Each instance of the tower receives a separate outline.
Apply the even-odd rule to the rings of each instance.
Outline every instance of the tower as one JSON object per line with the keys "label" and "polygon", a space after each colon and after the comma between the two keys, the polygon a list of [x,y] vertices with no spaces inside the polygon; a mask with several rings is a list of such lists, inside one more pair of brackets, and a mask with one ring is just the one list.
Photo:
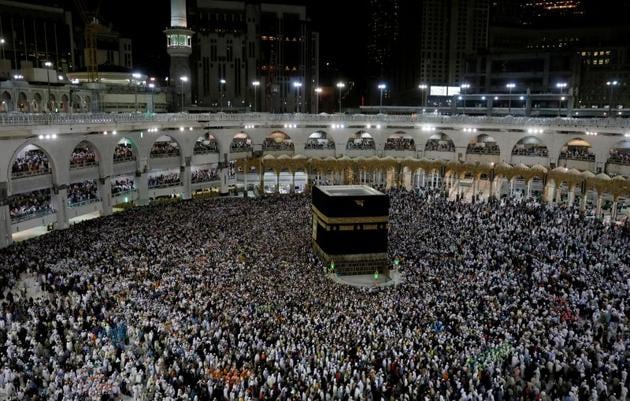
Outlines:
{"label": "tower", "polygon": [[173,108],[178,111],[183,111],[184,107],[191,104],[191,72],[189,59],[192,53],[192,35],[195,33],[187,27],[187,17],[186,0],[171,0],[171,23],[169,28],[164,31],[167,38],[167,51],[170,57],[170,72],[169,79],[173,95]]}

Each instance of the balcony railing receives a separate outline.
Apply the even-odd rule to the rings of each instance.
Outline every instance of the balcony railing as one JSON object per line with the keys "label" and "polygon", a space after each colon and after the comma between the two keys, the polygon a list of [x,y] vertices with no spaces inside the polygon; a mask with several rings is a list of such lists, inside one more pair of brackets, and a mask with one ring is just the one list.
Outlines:
{"label": "balcony railing", "polygon": [[92,199],[91,199],[73,203],[72,203],[69,199],[67,203],[68,207],[72,208],[76,208],[84,206],[95,203],[100,202],[100,199],[96,198]]}
{"label": "balcony railing", "polygon": [[55,213],[56,211],[51,208],[47,209],[34,212],[11,217],[11,223],[14,224],[20,223],[26,221],[44,217]]}
{"label": "balcony railing", "polygon": [[48,175],[52,173],[52,170],[48,169],[44,170],[29,171],[21,172],[13,172],[10,176],[14,179],[18,179],[37,176]]}
{"label": "balcony railing", "polygon": [[121,113],[56,114],[8,113],[0,113],[0,126],[33,126],[97,124],[154,123],[222,123],[231,122],[239,124],[245,122],[261,125],[273,125],[286,122],[300,122],[325,124],[342,123],[350,124],[354,123],[363,124],[367,123],[438,124],[505,125],[523,127],[550,126],[567,129],[591,130],[606,129],[630,129],[630,120],[619,118],[571,118],[519,117],[511,116],[501,117],[457,115],[450,116],[435,114],[391,115],[333,114],[328,115],[294,114],[245,113],[237,114],[215,113],[188,114],[184,113],[173,114],[169,113],[159,114]]}
{"label": "balcony railing", "polygon": [[148,189],[158,189],[174,187],[180,186],[183,184],[180,182],[175,182],[171,183],[167,183],[159,184],[149,185]]}

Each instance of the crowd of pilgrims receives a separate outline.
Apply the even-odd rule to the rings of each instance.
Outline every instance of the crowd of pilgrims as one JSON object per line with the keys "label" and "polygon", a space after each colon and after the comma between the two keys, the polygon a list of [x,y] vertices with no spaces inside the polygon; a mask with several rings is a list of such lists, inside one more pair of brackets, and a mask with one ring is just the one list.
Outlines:
{"label": "crowd of pilgrims", "polygon": [[375,148],[375,141],[371,138],[362,138],[358,139],[350,139],[347,143],[347,150],[374,150]]}
{"label": "crowd of pilgrims", "polygon": [[153,146],[150,153],[151,157],[170,157],[179,156],[180,152],[179,148],[177,144],[173,142],[156,142]]}
{"label": "crowd of pilgrims", "polygon": [[521,145],[517,145],[513,150],[512,155],[517,156],[543,157],[548,157],[548,150],[546,146],[537,146]]}
{"label": "crowd of pilgrims", "polygon": [[610,152],[610,157],[609,162],[612,163],[626,165],[630,165],[630,149],[615,149]]}
{"label": "crowd of pilgrims", "polygon": [[14,176],[47,174],[50,171],[48,158],[44,152],[38,149],[34,149],[24,152],[22,156],[17,157],[12,166],[12,175]]}
{"label": "crowd of pilgrims", "polygon": [[20,220],[28,216],[48,214],[53,212],[53,208],[51,204],[51,193],[50,189],[44,189],[22,194],[12,195],[9,200],[9,209],[11,220]]}
{"label": "crowd of pilgrims", "polygon": [[560,159],[566,160],[589,161],[595,161],[595,155],[590,148],[586,147],[570,147],[563,150],[560,154]]}
{"label": "crowd of pilgrims", "polygon": [[248,152],[252,151],[252,146],[250,141],[248,140],[242,140],[234,139],[231,144],[230,147],[232,153],[244,152]]}
{"label": "crowd of pilgrims", "polygon": [[[390,259],[398,258],[403,281],[395,287],[367,289],[340,286],[325,276],[324,268],[311,251],[310,199],[306,196],[202,200],[132,209],[118,215],[87,222],[0,251],[0,289],[13,289],[0,300],[0,391],[10,400],[473,400],[602,400],[628,400],[628,296],[630,288],[630,242],[628,229],[582,218],[578,210],[509,199],[486,203],[464,203],[447,200],[438,192],[391,192],[390,231]],[[30,299],[17,283],[20,275],[37,276],[42,296]]]}
{"label": "crowd of pilgrims", "polygon": [[121,162],[133,160],[135,159],[133,148],[131,144],[125,143],[121,143],[116,146],[114,153],[114,162]]}
{"label": "crowd of pilgrims", "polygon": [[191,183],[201,183],[215,181],[219,180],[219,174],[218,169],[214,168],[212,169],[205,169],[195,170],[191,172]]}
{"label": "crowd of pilgrims", "polygon": [[219,152],[218,147],[218,143],[213,139],[211,140],[198,140],[195,144],[194,150],[194,154],[200,154],[217,153]]}
{"label": "crowd of pilgrims", "polygon": [[310,138],[312,139],[308,139],[305,145],[305,150],[322,150],[326,149],[329,150],[333,150],[335,149],[335,145],[334,141],[326,139],[320,139]]}
{"label": "crowd of pilgrims", "polygon": [[468,145],[467,149],[467,153],[472,154],[479,154],[500,155],[500,149],[496,142],[479,142],[477,143],[472,143]]}
{"label": "crowd of pilgrims", "polygon": [[389,151],[387,150],[400,151],[416,151],[415,142],[413,138],[406,138],[400,137],[398,138],[388,138],[384,146],[384,150]]}
{"label": "crowd of pilgrims", "polygon": [[135,181],[131,178],[123,177],[122,177],[111,180],[111,192],[112,196],[116,196],[120,194],[131,192],[135,190]]}
{"label": "crowd of pilgrims", "polygon": [[267,138],[263,141],[262,148],[263,150],[272,151],[294,151],[295,147],[294,143],[289,141],[282,141],[278,142],[273,138]]}
{"label": "crowd of pilgrims", "polygon": [[425,151],[429,151],[450,152],[455,152],[455,144],[451,141],[442,141],[434,139],[430,139],[427,143],[425,147]]}
{"label": "crowd of pilgrims", "polygon": [[148,186],[150,189],[181,185],[181,182],[179,173],[167,173],[165,174],[161,174],[149,177],[148,182]]}
{"label": "crowd of pilgrims", "polygon": [[91,166],[96,164],[97,160],[96,158],[96,154],[93,150],[86,146],[87,147],[79,147],[75,148],[72,154],[70,164],[70,168],[78,168]]}
{"label": "crowd of pilgrims", "polygon": [[87,180],[82,182],[72,184],[68,186],[67,192],[67,196],[68,204],[71,206],[77,205],[98,200],[98,187],[95,180]]}

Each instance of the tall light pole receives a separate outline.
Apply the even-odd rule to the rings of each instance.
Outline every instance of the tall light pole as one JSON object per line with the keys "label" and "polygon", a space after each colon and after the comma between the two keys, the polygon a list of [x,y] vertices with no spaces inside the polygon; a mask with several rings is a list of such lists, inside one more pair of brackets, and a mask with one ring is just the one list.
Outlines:
{"label": "tall light pole", "polygon": [[[471,88],[471,85],[468,83],[464,83],[460,85],[460,87],[462,96],[461,97],[463,101],[463,106],[465,110],[466,104],[466,99],[465,94],[466,96],[466,91]],[[465,111],[464,109],[464,113],[465,115]]]}
{"label": "tall light pole", "polygon": [[53,66],[53,62],[47,61],[43,64],[46,68],[47,80],[47,90],[46,109],[51,112],[50,101],[50,73],[49,69]]}
{"label": "tall light pole", "polygon": [[151,112],[154,113],[155,113],[154,95],[155,85],[154,83],[149,83],[148,86],[151,92]]}
{"label": "tall light pole", "polygon": [[508,112],[509,115],[511,115],[511,97],[512,91],[516,86],[516,84],[514,83],[508,83],[507,85],[506,83],[506,88],[507,88],[509,92],[508,103],[509,107]]}
{"label": "tall light pole", "polygon": [[133,78],[132,82],[134,89],[134,110],[136,114],[138,111],[138,80],[140,80],[142,76],[141,74],[136,72],[132,74],[132,78]]}
{"label": "tall light pole", "polygon": [[322,90],[322,88],[321,87],[317,87],[316,89],[315,87],[316,99],[316,109],[315,114],[319,114],[320,94],[321,96]]}
{"label": "tall light pole", "polygon": [[338,82],[337,85],[336,85],[339,90],[339,113],[342,113],[342,91],[345,87],[346,86],[345,83],[341,82]]}
{"label": "tall light pole", "polygon": [[426,84],[420,84],[418,87],[420,91],[421,95],[421,107],[425,107],[426,106],[425,95],[426,90],[427,92],[428,86],[427,84]]}
{"label": "tall light pole", "polygon": [[382,114],[383,102],[383,95],[384,91],[387,87],[387,85],[382,83],[378,85],[378,88],[380,92],[380,100],[379,113]]}
{"label": "tall light pole", "polygon": [[222,78],[219,82],[220,84],[220,100],[221,112],[225,111],[224,110],[223,105],[224,91],[224,87],[226,83],[226,80]]}
{"label": "tall light pole", "polygon": [[609,116],[613,117],[612,116],[613,96],[613,92],[615,87],[619,86],[619,81],[615,80],[613,81],[609,81],[606,83],[609,88]]}
{"label": "tall light pole", "polygon": [[4,61],[5,58],[5,48],[6,40],[4,38],[0,38],[0,44],[1,56]]}
{"label": "tall light pole", "polygon": [[558,82],[556,85],[556,89],[557,87],[560,91],[560,96],[558,106],[558,117],[560,117],[561,113],[562,106],[562,102],[564,99],[564,89],[569,85],[565,82]]}
{"label": "tall light pole", "polygon": [[300,95],[300,90],[302,86],[302,83],[300,82],[294,82],[293,85],[296,90],[296,113],[300,113],[301,112]]}
{"label": "tall light pole", "polygon": [[188,77],[186,76],[182,76],[180,77],[181,87],[181,111],[183,114],[184,110],[184,86],[188,81]]}
{"label": "tall light pole", "polygon": [[254,89],[254,112],[257,112],[257,90],[260,85],[260,81],[254,81],[253,80],[252,85]]}

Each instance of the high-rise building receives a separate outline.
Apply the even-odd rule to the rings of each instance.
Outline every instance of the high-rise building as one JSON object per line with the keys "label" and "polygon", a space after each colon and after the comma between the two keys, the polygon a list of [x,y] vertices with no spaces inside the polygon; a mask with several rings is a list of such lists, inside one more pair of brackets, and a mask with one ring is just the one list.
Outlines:
{"label": "high-rise building", "polygon": [[463,81],[466,65],[466,58],[487,46],[489,14],[489,0],[395,0],[388,2],[373,0],[370,3],[372,19],[368,46],[369,62],[373,79],[383,79],[391,83],[391,92],[392,102],[399,104],[418,104],[418,84],[458,86]]}
{"label": "high-rise building", "polygon": [[56,69],[60,71],[68,71],[76,68],[75,57],[75,46],[72,17],[70,12],[60,8],[35,5],[23,2],[0,0],[0,78],[8,78],[12,72],[28,70],[34,68],[43,68],[45,63],[53,63]]}
{"label": "high-rise building", "polygon": [[305,6],[237,1],[205,0],[195,0],[189,6],[189,28],[196,32],[190,43],[185,45],[191,50],[191,101],[195,106],[222,109],[235,108],[278,112],[309,111],[315,97],[314,88],[319,84],[319,36],[312,31]]}

